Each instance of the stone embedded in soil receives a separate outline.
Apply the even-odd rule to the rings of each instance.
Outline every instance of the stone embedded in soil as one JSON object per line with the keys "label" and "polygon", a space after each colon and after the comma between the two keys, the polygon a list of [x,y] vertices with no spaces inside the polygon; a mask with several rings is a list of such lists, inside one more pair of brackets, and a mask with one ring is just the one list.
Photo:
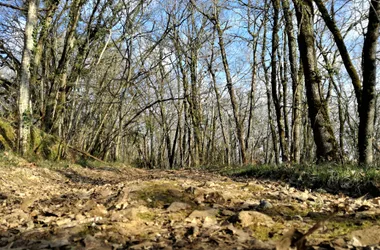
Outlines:
{"label": "stone embedded in soil", "polygon": [[123,217],[127,218],[131,220],[139,220],[138,214],[149,212],[149,209],[146,207],[141,205],[137,207],[126,208],[128,209],[122,210],[120,211]]}
{"label": "stone embedded in soil", "polygon": [[353,245],[354,246],[366,246],[371,245],[380,244],[380,226],[374,226],[360,230],[358,230],[351,232],[348,236],[349,240],[349,244]]}
{"label": "stone embedded in soil", "polygon": [[188,204],[183,202],[173,202],[167,209],[168,212],[177,212],[182,210],[186,210],[192,207]]}
{"label": "stone embedded in soil", "polygon": [[202,226],[208,228],[208,227],[212,227],[218,224],[217,219],[214,217],[206,217],[204,220],[204,221]]}
{"label": "stone embedded in soil", "polygon": [[197,218],[200,219],[205,219],[207,217],[214,217],[218,214],[218,210],[216,209],[209,209],[207,210],[195,210],[185,219],[188,221],[190,221]]}
{"label": "stone embedded in soil", "polygon": [[249,209],[257,208],[259,201],[257,200],[246,200],[240,207],[240,209],[246,210]]}
{"label": "stone embedded in soil", "polygon": [[225,209],[221,211],[221,214],[225,216],[234,216],[235,214],[236,213],[232,211],[227,209]]}
{"label": "stone embedded in soil", "polygon": [[292,197],[297,200],[301,201],[305,201],[309,199],[309,194],[305,192],[297,192],[293,194]]}
{"label": "stone embedded in soil", "polygon": [[264,225],[268,225],[269,226],[274,224],[274,222],[272,219],[272,218],[265,214],[255,211],[243,211],[238,214],[239,220],[242,226],[245,227],[256,224]]}
{"label": "stone embedded in soil", "polygon": [[273,208],[273,206],[270,202],[265,200],[261,200],[259,205],[258,209],[263,210],[265,210]]}

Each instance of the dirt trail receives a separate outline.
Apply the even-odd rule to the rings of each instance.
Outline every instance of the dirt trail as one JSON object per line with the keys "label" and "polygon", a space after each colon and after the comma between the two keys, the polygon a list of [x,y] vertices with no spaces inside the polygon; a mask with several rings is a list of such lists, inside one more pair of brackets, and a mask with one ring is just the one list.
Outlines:
{"label": "dirt trail", "polygon": [[[0,249],[273,249],[277,246],[281,249],[288,249],[292,237],[297,238],[318,222],[318,230],[306,238],[306,247],[312,249],[322,247],[333,249],[352,248],[361,249],[365,246],[373,246],[380,245],[380,198],[370,199],[365,198],[355,199],[341,195],[331,195],[320,190],[316,192],[295,189],[282,183],[249,179],[233,180],[227,177],[200,171],[180,170],[176,171],[148,170],[108,167],[90,169],[75,165],[55,169],[41,168],[32,164],[24,164],[18,167],[0,167]],[[293,227],[297,232],[284,239],[284,233]],[[332,216],[333,210],[338,212]]]}

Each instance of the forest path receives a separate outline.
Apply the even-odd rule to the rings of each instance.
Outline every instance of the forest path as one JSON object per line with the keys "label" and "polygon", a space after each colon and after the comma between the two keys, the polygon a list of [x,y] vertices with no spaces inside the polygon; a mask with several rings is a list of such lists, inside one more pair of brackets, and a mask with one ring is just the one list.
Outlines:
{"label": "forest path", "polygon": [[[250,179],[235,180],[216,174],[193,170],[145,170],[123,167],[84,168],[77,165],[69,165],[65,167],[42,168],[26,162],[16,167],[0,166],[0,249],[253,249],[273,249],[277,246],[281,249],[288,249],[291,239],[298,239],[317,223],[317,230],[305,239],[308,250],[323,247],[330,249],[355,248],[360,249],[364,246],[380,245],[380,198],[369,199],[365,198],[355,199],[342,195],[333,195],[323,192],[310,192],[306,190],[299,190],[279,182]],[[295,227],[296,232],[284,237],[284,233]]]}

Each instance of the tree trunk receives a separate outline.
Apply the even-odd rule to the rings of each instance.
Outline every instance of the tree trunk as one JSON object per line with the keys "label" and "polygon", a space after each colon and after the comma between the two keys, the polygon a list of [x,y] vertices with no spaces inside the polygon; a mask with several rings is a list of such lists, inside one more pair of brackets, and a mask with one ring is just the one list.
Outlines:
{"label": "tree trunk", "polygon": [[281,111],[280,99],[277,92],[277,68],[278,56],[279,38],[278,34],[279,28],[279,10],[280,4],[279,0],[272,0],[273,9],[274,9],[272,40],[272,55],[271,68],[271,76],[272,96],[275,109],[277,125],[279,134],[279,138],[281,154],[283,163],[289,161],[288,154],[288,150],[285,133],[284,126],[284,118]]}
{"label": "tree trunk", "polygon": [[330,161],[337,161],[338,157],[337,150],[337,145],[330,121],[326,104],[324,101],[321,85],[321,78],[318,71],[315,47],[315,43],[313,23],[314,11],[312,2],[308,1],[303,1],[293,0],[295,6],[299,30],[298,39],[300,54],[302,60],[304,73],[309,117],[311,122],[311,126],[313,130],[314,141],[317,148],[316,156],[317,158],[317,162]]}
{"label": "tree trunk", "polygon": [[243,132],[243,125],[240,119],[236,97],[234,88],[232,83],[232,79],[225,49],[224,41],[223,36],[223,32],[218,21],[216,21],[215,26],[216,29],[218,34],[219,43],[219,47],[221,51],[222,60],[227,82],[227,87],[230,97],[234,119],[235,121],[237,135],[239,143],[241,163],[245,165],[247,161],[246,154],[245,145]]}
{"label": "tree trunk", "polygon": [[30,144],[30,139],[32,120],[30,101],[30,91],[31,69],[32,52],[34,47],[33,34],[34,28],[37,23],[37,5],[36,0],[28,0],[28,7],[27,18],[25,28],[24,44],[21,67],[21,71],[19,91],[19,136],[18,140],[19,142],[19,152],[22,156],[24,154],[28,151]]}
{"label": "tree trunk", "polygon": [[360,111],[360,107],[362,95],[361,91],[362,91],[361,83],[357,72],[352,62],[349,54],[340,31],[337,26],[334,19],[331,17],[322,1],[323,0],[314,0],[319,10],[326,25],[329,29],[333,35],[335,43],[337,46],[342,59],[344,65],[351,79],[355,92],[359,109]]}
{"label": "tree trunk", "polygon": [[[264,18],[263,42],[261,54],[261,60],[263,65],[264,71],[264,81],[266,89],[267,105],[268,119],[269,127],[271,132],[273,148],[275,160],[275,164],[279,164],[279,154],[277,144],[277,138],[274,123],[272,117],[271,96],[269,88],[269,79],[268,68],[265,64],[266,39],[267,31],[267,27],[268,15],[266,11]],[[269,157],[269,161],[270,163],[272,157]],[[269,150],[269,146],[268,144],[267,150]]]}
{"label": "tree trunk", "polygon": [[282,0],[282,3],[285,21],[285,28],[288,41],[289,58],[292,83],[293,98],[292,111],[292,125],[291,132],[292,130],[291,154],[291,158],[294,163],[300,163],[300,152],[301,154],[300,145],[301,123],[301,119],[300,114],[301,108],[302,90],[301,79],[298,78],[297,59],[297,55],[296,51],[297,47],[296,43],[296,39],[294,35],[293,20],[292,14],[288,0]]}
{"label": "tree trunk", "polygon": [[377,0],[372,0],[370,4],[367,33],[366,34],[363,47],[362,59],[363,83],[362,102],[360,106],[360,116],[358,144],[359,152],[359,163],[367,165],[373,163],[373,136],[375,103],[376,95],[375,91],[376,81],[376,61],[377,47],[379,35],[380,21],[379,17],[380,15],[380,2]]}

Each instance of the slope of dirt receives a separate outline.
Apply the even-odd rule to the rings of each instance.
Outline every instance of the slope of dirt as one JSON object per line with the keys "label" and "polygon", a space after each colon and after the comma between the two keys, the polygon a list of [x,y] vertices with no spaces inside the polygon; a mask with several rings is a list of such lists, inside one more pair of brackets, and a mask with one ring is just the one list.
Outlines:
{"label": "slope of dirt", "polygon": [[[380,244],[380,199],[354,199],[341,195],[331,195],[320,190],[316,192],[303,191],[272,181],[248,180],[234,181],[228,178],[206,172],[185,170],[172,171],[106,167],[90,169],[74,165],[54,169],[41,168],[32,164],[25,163],[16,167],[0,166],[0,249],[7,249],[259,249],[281,249],[288,249],[298,238],[299,248],[322,249],[340,249],[347,248],[362,249],[365,245],[374,248]],[[314,226],[313,233],[301,240],[303,235]]]}

